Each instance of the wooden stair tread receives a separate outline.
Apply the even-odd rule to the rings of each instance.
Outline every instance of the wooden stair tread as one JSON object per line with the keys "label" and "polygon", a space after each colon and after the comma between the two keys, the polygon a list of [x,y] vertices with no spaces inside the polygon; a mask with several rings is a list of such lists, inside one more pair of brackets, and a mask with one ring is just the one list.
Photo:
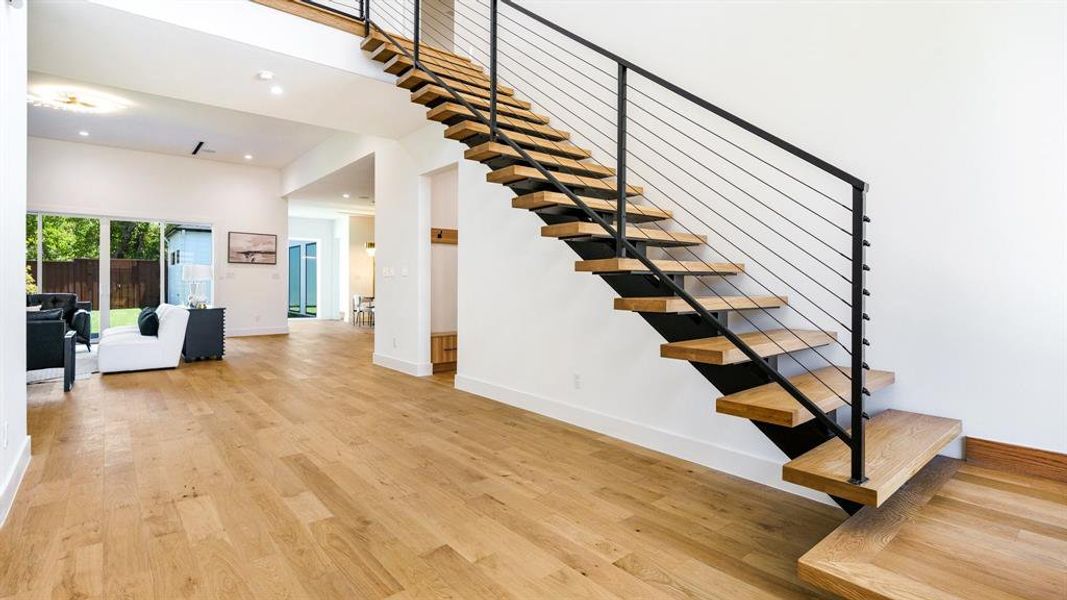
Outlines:
{"label": "wooden stair tread", "polygon": [[[437,69],[445,69],[489,82],[489,77],[481,67],[468,63],[459,63],[436,57],[430,54],[424,54],[419,58],[423,65],[437,72]],[[397,53],[385,61],[384,69],[388,74],[399,75],[413,67],[413,63],[404,53]],[[387,48],[384,46],[371,56],[372,59],[383,57]]]}
{"label": "wooden stair tread", "polygon": [[[614,176],[615,170],[595,163],[588,163],[565,157],[556,156],[549,153],[531,150],[527,152],[533,159],[545,166],[554,166],[569,172],[596,177],[609,177]],[[513,148],[509,144],[498,142],[485,142],[467,150],[464,155],[467,159],[482,162],[503,157],[520,161],[524,161],[523,157]]]}
{"label": "wooden stair tread", "polygon": [[[447,102],[458,103],[451,93],[437,85],[426,85],[411,93],[411,101],[424,105],[441,100]],[[549,123],[549,118],[519,107],[498,103],[498,114],[520,118],[537,123],[545,124]],[[462,93],[458,93],[464,100],[476,108],[488,111],[490,106],[487,99]]]}
{"label": "wooden stair tread", "polygon": [[[513,199],[512,206],[519,209],[535,210],[556,207],[562,207],[581,210],[575,202],[568,196],[560,192],[553,192],[541,191],[522,195]],[[672,218],[672,213],[653,207],[628,203],[626,205],[627,219],[632,222],[663,220]],[[615,214],[617,202],[597,198],[579,197],[590,209],[599,212],[605,212]]]}
{"label": "wooden stair tread", "polygon": [[[445,69],[435,69],[430,70],[436,75],[442,79],[448,84],[454,87],[458,84],[483,91],[484,97],[489,97],[489,82],[456,72]],[[420,85],[420,81],[427,83],[437,83],[434,79],[422,70],[416,69],[407,69],[398,80],[398,86],[408,89],[413,89]],[[499,100],[512,96],[514,92],[511,88],[498,84],[497,88]],[[416,75],[413,80],[409,75]]]}
{"label": "wooden stair tread", "polygon": [[[487,180],[494,183],[500,183],[506,185],[525,180],[549,183],[549,180],[536,169],[532,167],[521,165],[513,165],[490,172],[487,176]],[[615,182],[575,175],[567,173],[555,173],[554,175],[558,181],[564,185],[590,189],[595,191],[616,193],[618,189]],[[643,194],[643,187],[627,185],[627,195],[634,196]]]}
{"label": "wooden stair tread", "polygon": [[[836,338],[836,332],[825,333],[820,331],[776,329],[763,332],[748,332],[739,334],[740,339],[763,358],[825,345],[833,342]],[[742,363],[749,360],[743,353],[723,336],[714,337],[661,344],[661,357],[711,364],[722,365]]]}
{"label": "wooden stair tread", "polygon": [[[396,85],[404,89],[413,90],[424,85],[437,85],[436,81],[425,72],[415,69],[410,69],[398,78]],[[487,86],[474,85],[459,81],[446,76],[440,76],[447,85],[460,92],[488,99],[490,94]],[[508,95],[498,95],[498,102],[527,109],[531,106],[529,102],[520,100]]]}
{"label": "wooden stair tread", "polygon": [[[777,383],[773,382],[721,397],[716,402],[717,412],[766,423],[787,427],[795,427],[813,419],[813,415]],[[850,393],[850,368],[830,366],[790,377],[789,381],[826,413],[846,405],[841,396],[848,397]],[[894,372],[871,370],[865,374],[865,387],[872,393],[893,384],[895,377]]]}
{"label": "wooden stair tread", "polygon": [[[473,64],[469,58],[420,41],[420,53],[425,53],[441,59],[467,64]],[[393,46],[387,37],[376,31],[372,31],[361,43],[361,49],[370,52],[374,52],[384,45]],[[415,47],[413,41],[403,36],[390,32],[390,36],[408,51],[413,52]]]}
{"label": "wooden stair tread", "polygon": [[[647,228],[626,227],[626,239],[643,242],[674,246],[695,245],[703,244],[706,237],[687,233],[679,233]],[[613,239],[598,223],[583,221],[572,221],[542,226],[541,231],[542,237],[551,237],[563,239],[576,238]]]}
{"label": "wooden stair tread", "polygon": [[[691,275],[695,276],[712,275],[736,275],[744,272],[744,265],[728,263],[705,263],[698,261],[652,260],[653,264],[667,275]],[[588,272],[602,274],[646,274],[650,271],[636,258],[606,258],[600,259],[578,260],[575,264],[575,270],[579,272]]]}
{"label": "wooden stair tread", "polygon": [[[450,68],[439,63],[427,61],[423,61],[423,68],[432,72],[438,76],[468,84],[490,89],[490,80],[484,73]],[[397,56],[385,65],[385,70],[391,74],[399,75],[413,69],[413,62],[403,56]],[[498,83],[497,87],[498,95],[513,96],[515,90],[505,85]]]}
{"label": "wooden stair tread", "polygon": [[[440,51],[434,51],[425,47],[419,59],[432,58],[442,63],[468,69],[478,69],[479,67],[468,58]],[[407,56],[400,49],[390,44],[383,44],[375,50],[371,51],[371,59],[385,64],[397,56]],[[407,51],[413,54],[413,44],[407,43],[405,47]]]}
{"label": "wooden stair tread", "polygon": [[[521,132],[511,131],[505,131],[505,135],[521,147],[551,152],[555,154],[577,158],[587,158],[591,156],[591,152],[566,141],[556,141]],[[446,128],[445,137],[456,140],[463,141],[475,136],[488,136],[490,132],[488,125],[472,120],[464,120]]]}
{"label": "wooden stair tread", "polygon": [[[616,298],[614,302],[614,308],[618,310],[655,313],[685,313],[696,312],[685,300],[677,296],[664,296],[662,297],[638,297]],[[719,296],[701,297],[696,299],[702,307],[710,311],[743,310],[759,308],[777,308],[787,304],[787,297],[769,296]]]}
{"label": "wooden stair tread", "polygon": [[[497,123],[499,128],[517,130],[521,132],[535,134],[546,138],[563,140],[569,138],[569,133],[561,131],[546,125],[498,114]],[[447,122],[457,118],[475,119],[474,114],[465,107],[456,103],[443,103],[429,110],[427,114],[427,119],[443,122]],[[489,118],[488,111],[479,111],[485,118]]]}
{"label": "wooden stair tread", "polygon": [[862,484],[849,483],[851,449],[838,438],[829,440],[783,466],[783,480],[866,505],[879,506],[962,432],[959,420],[896,410],[887,410],[870,419],[865,426],[865,449],[867,481]]}

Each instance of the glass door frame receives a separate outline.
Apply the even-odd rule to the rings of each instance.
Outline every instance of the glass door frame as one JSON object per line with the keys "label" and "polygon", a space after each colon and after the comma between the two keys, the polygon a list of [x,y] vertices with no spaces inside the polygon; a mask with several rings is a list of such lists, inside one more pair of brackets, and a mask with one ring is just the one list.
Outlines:
{"label": "glass door frame", "polygon": [[[289,259],[289,269],[288,278],[291,278],[294,266],[291,259],[291,251],[295,248],[299,248],[299,273],[298,294],[299,300],[298,311],[288,311],[288,319],[295,319],[320,318],[319,303],[321,296],[321,277],[320,260],[321,256],[319,252],[322,247],[321,240],[309,238],[288,238],[287,243],[287,259]],[[313,260],[315,267],[315,275],[314,279],[315,287],[315,304],[316,310],[315,314],[308,314],[307,309],[308,292],[307,281],[308,270],[307,265],[309,259]],[[308,257],[306,251],[308,245],[314,245],[316,250],[315,256]],[[294,306],[289,303],[289,291],[287,278],[287,308]]]}
{"label": "glass door frame", "polygon": [[[26,213],[35,215],[37,224],[36,247],[37,274],[36,281],[39,292],[45,293],[43,273],[43,245],[43,217],[50,216],[96,219],[99,221],[99,272],[97,284],[100,306],[92,308],[99,311],[100,333],[110,327],[111,247],[111,221],[130,221],[154,223],[160,227],[159,270],[160,302],[165,301],[167,257],[165,232],[167,225],[196,225],[211,229],[212,266],[213,270],[217,259],[215,244],[215,227],[213,223],[193,219],[189,220],[163,220],[131,216],[117,216],[50,210],[46,208],[40,209],[27,208]],[[211,287],[211,297],[209,301],[214,302],[215,284],[214,278]],[[96,342],[100,339],[96,335],[91,341]]]}

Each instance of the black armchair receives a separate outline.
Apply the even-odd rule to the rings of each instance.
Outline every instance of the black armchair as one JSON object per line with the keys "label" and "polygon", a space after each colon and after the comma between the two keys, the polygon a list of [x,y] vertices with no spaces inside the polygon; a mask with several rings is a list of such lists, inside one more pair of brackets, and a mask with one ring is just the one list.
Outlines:
{"label": "black armchair", "polygon": [[41,306],[41,310],[63,309],[63,319],[69,328],[75,332],[76,343],[83,343],[91,350],[91,302],[79,302],[76,294],[62,293],[41,293],[39,294],[27,294],[26,306]]}
{"label": "black armchair", "polygon": [[39,320],[27,320],[26,348],[27,352],[27,370],[32,370],[61,367],[64,369],[64,391],[70,391],[74,383],[75,371],[75,348],[76,332],[67,329],[67,322],[60,318]]}

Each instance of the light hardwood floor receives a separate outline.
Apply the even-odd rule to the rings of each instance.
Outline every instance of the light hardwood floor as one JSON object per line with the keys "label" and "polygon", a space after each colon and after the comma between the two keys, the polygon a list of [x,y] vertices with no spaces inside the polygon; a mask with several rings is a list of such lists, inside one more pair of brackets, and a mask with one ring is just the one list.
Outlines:
{"label": "light hardwood floor", "polygon": [[177,370],[104,376],[78,381],[73,393],[63,394],[58,383],[30,387],[29,425],[33,439],[33,459],[11,515],[0,534],[0,598],[396,598],[526,598],[727,599],[820,597],[795,577],[797,558],[845,520],[840,510],[722,474],[450,388],[446,377],[417,379],[371,365],[372,334],[340,323],[294,322],[291,336],[229,339],[226,360],[183,365]]}

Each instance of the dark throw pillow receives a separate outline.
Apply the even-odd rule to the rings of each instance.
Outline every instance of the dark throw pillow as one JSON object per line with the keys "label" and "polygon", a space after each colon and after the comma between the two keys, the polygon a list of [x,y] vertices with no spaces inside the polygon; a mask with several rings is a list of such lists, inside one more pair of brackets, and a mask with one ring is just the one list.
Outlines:
{"label": "dark throw pillow", "polygon": [[63,308],[56,308],[58,309],[42,310],[27,312],[27,321],[63,320]]}
{"label": "dark throw pillow", "polygon": [[159,323],[159,319],[154,309],[146,308],[140,314],[137,321],[139,331],[142,336],[158,336]]}
{"label": "dark throw pillow", "polygon": [[144,307],[140,312],[137,318],[138,324],[142,318],[147,314],[155,311],[155,307]]}

